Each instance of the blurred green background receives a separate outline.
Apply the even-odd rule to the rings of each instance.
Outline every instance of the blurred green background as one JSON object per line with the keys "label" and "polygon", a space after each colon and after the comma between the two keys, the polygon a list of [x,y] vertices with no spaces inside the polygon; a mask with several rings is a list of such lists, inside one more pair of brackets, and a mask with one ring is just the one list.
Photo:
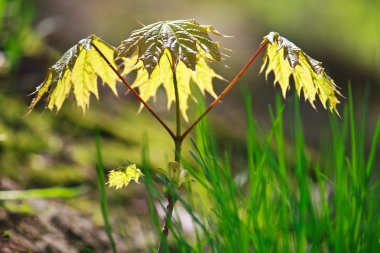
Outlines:
{"label": "blurred green background", "polygon": [[[27,116],[27,108],[34,96],[29,96],[44,79],[48,68],[69,48],[83,38],[95,33],[116,47],[142,24],[147,24],[166,19],[196,19],[202,24],[211,24],[222,33],[234,36],[229,38],[218,38],[229,56],[225,59],[224,64],[212,64],[216,71],[230,81],[256,50],[265,35],[272,31],[276,31],[293,42],[314,58],[322,62],[327,72],[341,88],[341,93],[347,97],[348,82],[352,84],[355,109],[362,110],[363,104],[368,103],[368,138],[373,133],[376,120],[380,112],[380,0],[326,0],[314,1],[292,0],[276,1],[228,0],[190,1],[168,0],[94,0],[90,1],[64,0],[0,0],[0,190],[9,189],[9,179],[19,189],[88,185],[91,192],[78,200],[72,199],[65,202],[90,215],[97,224],[102,224],[96,191],[95,148],[95,127],[100,130],[105,169],[109,170],[130,162],[140,163],[142,140],[147,140],[153,166],[164,167],[172,157],[173,145],[167,134],[144,109],[138,116],[139,105],[131,95],[125,95],[125,89],[120,85],[120,94],[117,98],[107,89],[102,89],[99,103],[93,98],[90,110],[85,115],[74,105],[72,97],[58,114],[44,109],[42,104]],[[241,86],[248,86],[252,97],[253,111],[259,128],[267,129],[271,124],[267,106],[275,103],[275,92],[279,91],[278,87],[273,87],[273,76],[266,83],[263,76],[258,74],[262,61],[260,57],[230,94],[209,114],[210,126],[223,148],[227,146],[232,153],[232,161],[238,168],[246,159],[246,120]],[[141,220],[146,220],[149,213],[142,187],[132,183],[125,192],[109,190],[110,202],[119,207],[111,209],[111,217],[127,217],[131,227],[137,227]],[[319,148],[330,142],[328,138],[328,115],[319,103],[315,112],[309,104],[301,102],[300,107],[308,151],[315,157],[324,157]],[[167,112],[164,91],[155,104],[157,110],[174,128],[173,111]],[[284,113],[285,139],[291,139],[291,123],[292,106],[287,106]],[[226,86],[226,82],[216,81],[215,88],[218,93]],[[183,144],[183,154],[189,157],[190,142]],[[195,118],[195,105],[191,105],[190,120]],[[295,163],[288,150],[284,150],[290,163]],[[291,100],[294,92],[293,88],[288,94]],[[122,222],[118,222],[117,227],[123,230]],[[139,236],[131,229],[131,237]],[[341,104],[348,103],[344,97]],[[343,105],[337,108],[343,112]],[[148,237],[144,230],[144,238]],[[370,142],[367,138],[367,148]]]}
{"label": "blurred green background", "polygon": [[[70,186],[84,183],[95,184],[94,153],[94,129],[97,125],[102,132],[105,165],[108,170],[124,163],[139,161],[142,136],[147,136],[153,162],[158,166],[164,166],[169,159],[173,147],[165,132],[150,117],[145,110],[137,117],[138,104],[132,96],[123,96],[124,91],[120,85],[121,95],[117,99],[107,90],[103,88],[100,102],[92,101],[91,109],[85,116],[70,102],[65,103],[63,111],[57,114],[44,110],[43,105],[26,117],[27,107],[32,98],[31,94],[43,80],[47,70],[64,52],[82,38],[94,33],[115,46],[130,35],[131,31],[140,27],[140,23],[145,24],[167,19],[196,19],[202,24],[212,24],[218,31],[234,37],[220,39],[222,45],[230,50],[225,52],[231,57],[225,59],[226,67],[220,64],[213,65],[226,79],[231,80],[258,47],[263,37],[271,31],[276,31],[298,45],[314,58],[321,61],[329,74],[342,89],[342,94],[347,95],[348,81],[352,83],[354,97],[358,106],[367,101],[369,105],[369,130],[373,129],[374,122],[380,110],[380,2],[371,0],[332,0],[310,1],[295,0],[277,1],[243,1],[211,0],[207,1],[143,0],[76,1],[72,0],[0,0],[0,176],[6,175],[25,187]],[[248,72],[240,83],[210,115],[211,126],[222,143],[243,143],[245,132],[244,108],[240,87],[244,84],[248,85],[252,95],[254,112],[260,125],[269,125],[268,104],[274,104],[274,91],[279,89],[273,87],[272,78],[266,84],[262,75],[257,74],[262,63],[261,58]],[[306,139],[311,148],[318,146],[327,125],[327,115],[319,104],[317,113],[307,103],[301,103],[301,112],[304,122]],[[157,109],[167,120],[172,121],[172,114],[165,112],[165,97],[156,104]],[[215,89],[220,92],[226,83],[216,81]],[[184,154],[189,152],[185,143]]]}

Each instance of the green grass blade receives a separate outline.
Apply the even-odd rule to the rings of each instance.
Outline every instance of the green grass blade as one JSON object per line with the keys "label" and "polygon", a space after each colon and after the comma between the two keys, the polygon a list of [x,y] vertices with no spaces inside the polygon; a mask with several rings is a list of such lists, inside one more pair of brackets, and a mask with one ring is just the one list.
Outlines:
{"label": "green grass blade", "polygon": [[[351,173],[357,169],[357,138],[356,133],[357,133],[355,121],[354,107],[354,103],[353,99],[352,90],[351,84],[349,82],[349,106],[350,124],[351,144]],[[356,187],[358,183],[357,181],[358,179],[356,176],[352,177],[354,186],[355,187]]]}
{"label": "green grass blade", "polygon": [[374,136],[373,136],[370,150],[369,155],[366,166],[366,180],[368,183],[372,174],[373,167],[376,155],[377,145],[379,145],[380,129],[380,117],[378,117],[377,124],[376,124]]}
{"label": "green grass blade", "polygon": [[98,186],[100,197],[101,212],[104,224],[104,228],[110,242],[112,249],[113,253],[117,253],[117,250],[115,242],[112,233],[112,228],[111,224],[109,220],[109,213],[106,195],[106,186],[104,170],[101,150],[100,135],[98,128],[95,133],[96,160],[97,165],[96,168],[97,172]]}
{"label": "green grass blade", "polygon": [[[187,189],[185,197],[177,195],[178,203],[183,206],[197,228],[192,241],[183,234],[180,224],[174,223],[172,231],[175,242],[176,252],[224,252],[229,253],[240,252],[244,253],[257,252],[339,252],[378,253],[380,249],[380,217],[378,213],[380,206],[380,184],[372,180],[377,163],[380,133],[380,116],[377,122],[370,146],[368,157],[366,157],[367,117],[361,114],[359,121],[355,118],[353,100],[344,109],[342,119],[330,114],[330,133],[327,140],[326,150],[317,151],[306,143],[297,99],[294,105],[294,115],[290,117],[289,113],[285,113],[281,98],[277,96],[275,110],[270,109],[271,130],[260,129],[254,121],[250,97],[244,97],[247,116],[247,141],[246,146],[224,148],[224,153],[220,152],[219,147],[211,130],[213,126],[205,119],[196,127],[196,137],[193,143],[192,161],[183,161],[183,165],[198,182]],[[231,149],[241,150],[246,147],[245,160],[236,162]],[[290,119],[291,138],[287,137],[285,130]],[[367,114],[366,105],[362,113]]]}
{"label": "green grass blade", "polygon": [[[298,210],[299,215],[297,223],[297,252],[303,252],[307,251],[307,243],[308,228],[307,224],[313,224],[314,219],[312,206],[310,202],[310,194],[309,190],[310,182],[308,176],[308,167],[306,154],[305,147],[305,141],[303,131],[302,123],[299,106],[299,98],[295,95],[294,104],[294,123],[293,132],[295,140],[296,164],[296,177],[298,181],[298,189],[299,193]],[[315,226],[313,233],[317,236],[318,232]]]}

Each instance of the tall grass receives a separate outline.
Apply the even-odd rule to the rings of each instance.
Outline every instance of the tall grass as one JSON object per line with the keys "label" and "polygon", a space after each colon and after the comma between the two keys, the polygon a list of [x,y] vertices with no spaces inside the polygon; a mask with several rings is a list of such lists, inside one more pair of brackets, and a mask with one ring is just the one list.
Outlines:
{"label": "tall grass", "polygon": [[[329,140],[324,150],[320,151],[319,160],[310,155],[304,137],[301,117],[297,98],[294,103],[294,112],[292,120],[292,136],[290,141],[285,138],[283,114],[284,108],[279,97],[274,110],[270,109],[272,125],[270,130],[264,131],[257,126],[252,113],[250,96],[246,96],[245,101],[247,116],[246,164],[244,168],[237,168],[232,164],[230,152],[220,151],[206,120],[202,122],[196,130],[193,152],[194,161],[182,163],[198,182],[177,195],[178,202],[190,215],[196,229],[190,239],[184,235],[179,220],[172,223],[169,244],[172,248],[171,252],[380,252],[380,194],[378,166],[379,161],[378,152],[380,129],[380,116],[373,133],[367,132],[366,109],[356,118],[354,111],[354,102],[350,91],[347,105],[344,109],[342,119],[330,115],[330,129]],[[157,230],[160,231],[152,201],[159,198],[153,188],[147,186],[150,203]],[[371,136],[370,143],[366,145],[367,136]]]}

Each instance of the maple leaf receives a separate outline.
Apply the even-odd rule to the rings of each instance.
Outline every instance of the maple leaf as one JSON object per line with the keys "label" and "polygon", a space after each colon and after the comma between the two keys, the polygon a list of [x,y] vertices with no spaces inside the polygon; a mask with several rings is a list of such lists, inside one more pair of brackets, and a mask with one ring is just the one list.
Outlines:
{"label": "maple leaf", "polygon": [[162,21],[149,25],[145,26],[140,29],[134,31],[128,39],[124,40],[118,48],[119,56],[128,56],[138,49],[138,59],[142,61],[145,68],[150,76],[153,72],[166,50],[170,53],[175,68],[181,60],[189,69],[195,70],[197,63],[197,55],[201,49],[210,56],[212,60],[221,61],[220,45],[209,37],[208,33],[220,36],[225,36],[217,31],[212,26],[202,25],[198,24],[195,20],[177,20],[173,21]]}
{"label": "maple leaf", "polygon": [[[124,68],[123,75],[128,75],[132,70],[137,70],[137,75],[132,85],[133,88],[138,88],[139,94],[144,101],[147,101],[152,98],[155,100],[157,91],[159,87],[163,86],[167,95],[167,108],[170,109],[172,103],[175,102],[175,92],[173,82],[173,76],[171,68],[172,60],[169,51],[165,50],[158,64],[151,74],[151,76],[143,66],[143,62],[138,59],[138,55],[136,54],[129,58],[123,58],[124,64]],[[194,71],[186,66],[182,61],[178,62],[176,70],[177,82],[179,96],[179,100],[181,112],[185,120],[188,121],[187,113],[188,107],[188,101],[190,97],[196,100],[192,95],[190,86],[193,82],[199,89],[203,95],[207,92],[215,98],[218,97],[214,91],[212,83],[213,78],[216,78],[224,80],[224,78],[214,72],[208,65],[206,61],[206,55],[199,53],[197,56],[197,63]]]}
{"label": "maple leaf", "polygon": [[55,108],[58,112],[61,108],[63,103],[69,95],[72,89],[77,104],[84,112],[89,106],[91,93],[98,99],[98,77],[117,95],[116,86],[118,76],[112,70],[107,63],[94,48],[92,45],[93,44],[98,48],[116,69],[114,59],[115,51],[113,47],[108,44],[93,34],[87,38],[83,39],[65,53],[53,66],[49,68],[47,76],[44,82],[39,86],[35,92],[36,95],[31,104],[28,111],[31,111],[44,95],[49,94],[47,101],[47,106],[51,111]]}
{"label": "maple leaf", "polygon": [[336,106],[340,103],[337,96],[342,96],[338,90],[332,78],[326,74],[320,62],[316,61],[305,53],[293,43],[275,32],[272,32],[265,36],[263,42],[268,41],[264,62],[261,68],[260,73],[266,68],[265,74],[267,79],[270,72],[273,72],[275,77],[274,84],[278,83],[282,90],[283,97],[285,97],[287,91],[290,87],[289,78],[293,76],[296,90],[299,97],[302,89],[306,101],[307,99],[315,110],[314,103],[317,95],[325,109],[329,106],[330,111],[334,111],[338,114]]}

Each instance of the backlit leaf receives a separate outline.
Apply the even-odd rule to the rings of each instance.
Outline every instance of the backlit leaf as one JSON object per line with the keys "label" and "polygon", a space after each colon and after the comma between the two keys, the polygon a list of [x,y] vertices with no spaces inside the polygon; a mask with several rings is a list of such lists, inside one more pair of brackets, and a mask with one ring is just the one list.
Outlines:
{"label": "backlit leaf", "polygon": [[278,33],[272,32],[264,37],[264,41],[268,41],[264,62],[261,68],[261,72],[265,69],[266,79],[270,72],[273,72],[275,77],[274,84],[278,83],[281,87],[283,96],[285,97],[287,91],[290,87],[289,78],[293,76],[297,93],[299,97],[302,90],[306,99],[310,102],[313,108],[315,108],[314,102],[317,96],[318,96],[324,108],[329,107],[330,111],[334,111],[338,114],[336,106],[340,103],[337,96],[341,96],[332,78],[329,77],[325,72],[320,62],[314,60],[293,43],[282,37]]}
{"label": "backlit leaf", "polygon": [[162,21],[149,25],[145,26],[140,29],[134,31],[128,39],[123,41],[118,48],[119,56],[130,56],[134,51],[138,51],[138,59],[142,61],[144,67],[150,76],[159,62],[165,51],[168,51],[175,67],[181,62],[190,69],[195,70],[197,63],[197,56],[201,49],[210,56],[212,60],[221,61],[220,45],[209,37],[209,33],[219,36],[224,36],[210,26],[198,24],[195,20],[177,20],[173,21]]}
{"label": "backlit leaf", "polygon": [[83,39],[65,53],[60,60],[48,70],[47,76],[44,82],[37,88],[35,97],[28,110],[32,110],[38,102],[42,99],[44,95],[49,94],[47,101],[47,107],[51,110],[55,109],[59,111],[72,90],[77,104],[84,111],[89,107],[91,93],[98,99],[98,77],[117,95],[116,84],[118,77],[94,48],[92,44],[99,48],[115,68],[116,66],[114,61],[115,49],[94,35]]}
{"label": "backlit leaf", "polygon": [[[169,51],[165,50],[158,64],[149,77],[149,75],[147,70],[143,68],[143,62],[139,60],[137,54],[135,54],[129,58],[123,58],[125,69],[123,73],[125,75],[134,70],[138,69],[136,78],[132,84],[132,87],[138,88],[139,94],[145,101],[147,101],[152,98],[155,100],[157,91],[159,87],[163,86],[166,92],[168,104],[167,105],[168,109],[170,109],[172,103],[175,102],[175,95],[171,65],[172,60]],[[199,53],[197,56],[197,63],[195,71],[189,68],[181,61],[177,64],[176,72],[179,95],[179,100],[181,112],[185,120],[188,121],[187,113],[188,107],[188,102],[190,97],[195,99],[192,95],[190,86],[193,82],[204,95],[206,91],[214,97],[216,97],[212,83],[213,78],[223,79],[220,75],[216,74],[207,64],[205,56]],[[132,66],[129,69],[128,66]]]}

